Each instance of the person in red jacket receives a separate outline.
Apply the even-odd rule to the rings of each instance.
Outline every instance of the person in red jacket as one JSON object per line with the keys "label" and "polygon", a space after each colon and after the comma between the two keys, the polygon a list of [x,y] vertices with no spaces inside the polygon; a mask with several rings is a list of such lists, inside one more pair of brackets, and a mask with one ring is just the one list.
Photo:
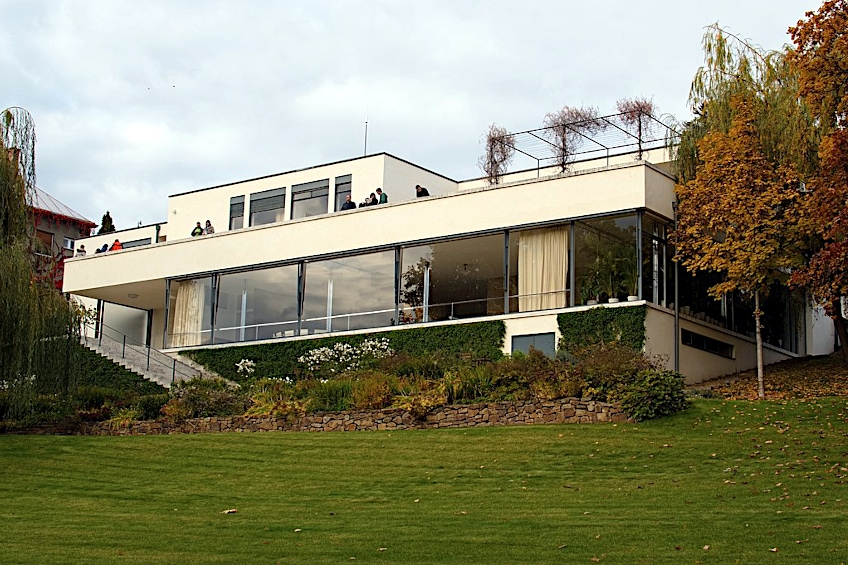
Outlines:
{"label": "person in red jacket", "polygon": [[109,251],[122,250],[123,248],[122,244],[121,243],[118,239],[115,239],[115,240],[111,246],[109,247]]}

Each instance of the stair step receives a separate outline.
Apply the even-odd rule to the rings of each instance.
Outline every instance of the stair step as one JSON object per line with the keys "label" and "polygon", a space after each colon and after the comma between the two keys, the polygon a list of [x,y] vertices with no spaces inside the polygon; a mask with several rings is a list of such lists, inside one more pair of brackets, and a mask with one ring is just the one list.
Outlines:
{"label": "stair step", "polygon": [[154,356],[149,358],[147,350],[140,351],[121,342],[112,341],[107,339],[101,340],[83,337],[81,341],[86,348],[130,371],[148,380],[169,388],[174,381],[179,381],[198,376],[204,378],[212,375],[204,370],[195,368],[184,362],[177,360],[175,364],[173,360],[167,366],[153,357],[165,354],[153,348],[150,353]]}

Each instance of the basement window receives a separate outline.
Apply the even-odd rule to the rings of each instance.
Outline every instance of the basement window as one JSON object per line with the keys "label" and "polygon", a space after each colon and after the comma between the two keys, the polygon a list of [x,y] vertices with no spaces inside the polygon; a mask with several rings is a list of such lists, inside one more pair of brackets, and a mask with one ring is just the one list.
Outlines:
{"label": "basement window", "polygon": [[684,329],[682,330],[681,339],[683,344],[698,349],[726,358],[734,359],[734,345]]}

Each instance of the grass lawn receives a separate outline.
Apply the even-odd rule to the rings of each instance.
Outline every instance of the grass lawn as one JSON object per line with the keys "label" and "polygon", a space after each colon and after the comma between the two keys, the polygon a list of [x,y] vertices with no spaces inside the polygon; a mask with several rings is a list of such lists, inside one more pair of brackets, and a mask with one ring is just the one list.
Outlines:
{"label": "grass lawn", "polygon": [[700,399],[685,414],[642,424],[561,425],[457,430],[338,433],[275,433],[126,437],[0,436],[0,560],[4,563],[350,563],[469,563],[492,564],[584,563],[848,563],[848,398],[830,398],[756,402]]}

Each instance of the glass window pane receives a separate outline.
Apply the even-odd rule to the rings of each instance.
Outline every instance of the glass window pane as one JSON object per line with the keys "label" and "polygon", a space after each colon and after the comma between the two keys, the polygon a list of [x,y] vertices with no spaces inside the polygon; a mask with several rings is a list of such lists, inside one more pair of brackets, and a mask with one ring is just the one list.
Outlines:
{"label": "glass window pane", "polygon": [[302,332],[310,334],[389,326],[393,323],[395,305],[394,298],[394,251],[386,251],[351,257],[316,262],[306,264],[306,280]]}
{"label": "glass window pane", "polygon": [[402,253],[400,300],[401,304],[401,323],[455,319],[500,314],[504,312],[504,290],[503,286],[504,266],[503,256],[504,252],[503,234],[493,235],[405,248]]}
{"label": "glass window pane", "polygon": [[209,344],[211,333],[211,292],[212,286],[210,277],[170,282],[168,324],[168,347],[183,347]]}
{"label": "glass window pane", "polygon": [[250,225],[255,226],[278,222],[284,220],[285,206],[285,188],[278,188],[250,195],[250,203],[251,217]]}
{"label": "glass window pane", "polygon": [[292,219],[308,217],[328,213],[329,183],[329,179],[325,179],[318,181],[295,185],[292,186]]}
{"label": "glass window pane", "polygon": [[601,218],[576,222],[575,227],[576,258],[575,271],[579,305],[592,301],[625,300],[628,296],[637,294],[639,273],[636,251],[636,215]]}
{"label": "glass window pane", "polygon": [[228,343],[285,337],[295,335],[297,324],[297,265],[230,274],[220,276],[217,292],[214,343]]}
{"label": "glass window pane", "polygon": [[244,211],[244,196],[237,196],[230,199],[230,211],[229,230],[240,229],[243,227]]}
{"label": "glass window pane", "polygon": [[667,252],[666,231],[666,223],[646,215],[642,219],[642,239],[642,298],[663,306],[674,300],[666,294],[666,281],[668,277],[667,271],[670,265],[671,255]]}
{"label": "glass window pane", "polygon": [[352,176],[350,175],[340,176],[335,178],[335,211],[340,211],[342,206],[345,202],[347,196],[351,195],[352,181]]}

